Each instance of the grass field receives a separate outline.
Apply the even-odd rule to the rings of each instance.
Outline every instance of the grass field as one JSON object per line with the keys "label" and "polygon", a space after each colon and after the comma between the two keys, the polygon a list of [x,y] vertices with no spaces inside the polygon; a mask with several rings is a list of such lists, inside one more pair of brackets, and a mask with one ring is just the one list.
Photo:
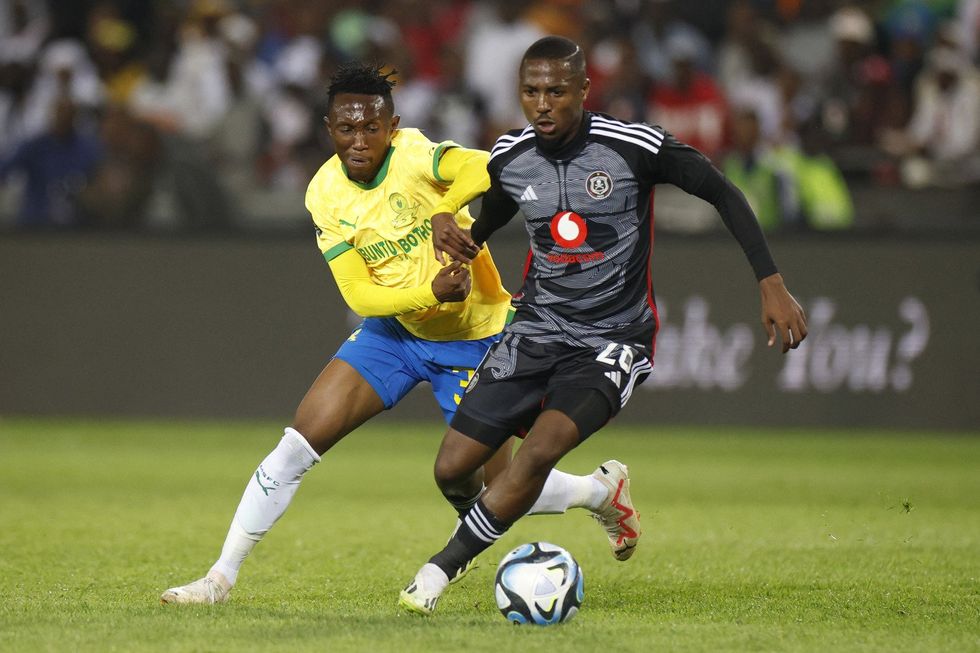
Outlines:
{"label": "grass field", "polygon": [[[162,589],[200,577],[215,559],[245,481],[282,431],[274,424],[107,422],[0,418],[0,651],[496,651],[980,651],[980,436],[909,433],[659,429],[655,433],[611,427],[568,456],[561,468],[583,474],[611,456],[630,464],[634,496],[646,533],[632,561],[615,562],[598,527],[581,512],[524,519],[482,558],[482,565],[446,595],[429,620],[400,613],[396,595],[423,561],[442,546],[454,519],[435,489],[430,470],[441,427],[384,420],[341,443],[306,479],[292,508],[246,563],[230,603],[222,606],[162,606],[157,602]],[[570,624],[546,629],[509,626],[495,609],[491,586],[497,559],[522,541],[544,539],[566,546],[579,559],[586,576],[586,596],[582,612]]]}

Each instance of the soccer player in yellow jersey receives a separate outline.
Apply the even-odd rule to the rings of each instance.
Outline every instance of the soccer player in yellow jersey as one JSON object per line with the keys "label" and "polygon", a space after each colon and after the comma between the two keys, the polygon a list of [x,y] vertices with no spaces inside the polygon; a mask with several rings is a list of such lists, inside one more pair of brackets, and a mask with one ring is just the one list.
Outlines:
{"label": "soccer player in yellow jersey", "polygon": [[[429,382],[447,421],[451,420],[467,382],[506,323],[511,303],[487,249],[474,250],[470,266],[437,261],[431,242],[433,222],[453,218],[464,230],[473,221],[464,205],[488,189],[487,152],[461,148],[453,142],[432,143],[416,129],[400,129],[391,96],[392,81],[376,67],[352,63],[341,67],[330,85],[326,123],[337,154],[323,165],[310,183],[305,202],[315,223],[317,242],[347,304],[364,319],[328,363],[300,403],[291,426],[249,479],[219,557],[204,578],[168,590],[160,597],[163,603],[220,603],[226,601],[247,555],[286,510],[304,474],[334,445],[368,419],[398,403],[418,382]],[[575,476],[554,470],[532,513],[560,513],[573,506],[590,509],[607,532],[622,512],[611,506],[615,492],[620,505],[629,482],[624,468],[604,464],[591,475]],[[479,498],[455,490],[479,486],[479,478],[452,479],[437,473],[442,491],[459,513],[468,510]],[[485,464],[487,480],[510,462],[506,452]]]}

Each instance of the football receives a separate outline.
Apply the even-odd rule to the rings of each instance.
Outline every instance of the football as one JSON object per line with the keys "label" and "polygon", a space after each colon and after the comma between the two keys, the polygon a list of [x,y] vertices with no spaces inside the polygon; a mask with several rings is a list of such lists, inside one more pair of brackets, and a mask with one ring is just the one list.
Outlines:
{"label": "football", "polygon": [[535,542],[520,545],[508,553],[501,561],[498,567],[495,580],[495,595],[497,606],[506,619],[515,624],[550,625],[565,622],[573,618],[580,608],[584,597],[584,582],[582,570],[577,562],[569,552],[561,547],[547,542]]}

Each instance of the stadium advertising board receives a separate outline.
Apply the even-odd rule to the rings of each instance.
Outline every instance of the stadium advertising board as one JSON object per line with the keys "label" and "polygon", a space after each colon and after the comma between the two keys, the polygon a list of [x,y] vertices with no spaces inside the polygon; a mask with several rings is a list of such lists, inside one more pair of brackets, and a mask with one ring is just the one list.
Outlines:
{"label": "stadium advertising board", "polygon": [[[809,337],[799,349],[783,356],[767,348],[758,319],[758,300],[750,282],[738,272],[746,267],[728,241],[663,243],[655,256],[655,277],[661,321],[654,373],[644,386],[643,412],[650,418],[676,422],[693,418],[706,423],[865,425],[870,426],[976,428],[980,423],[980,375],[976,373],[980,350],[973,339],[959,340],[948,332],[951,315],[971,321],[980,317],[976,247],[960,243],[854,242],[822,239],[771,243],[781,269],[808,314]],[[695,260],[698,272],[685,273]]]}
{"label": "stadium advertising board", "polygon": [[[311,380],[351,329],[351,318],[312,243],[300,240],[186,240],[69,237],[9,237],[0,242],[0,414],[101,414],[288,418]],[[980,316],[976,243],[821,239],[777,239],[770,244],[790,287],[807,311],[810,335],[801,348],[784,356],[767,348],[758,317],[758,290],[738,247],[729,238],[658,237],[652,274],[661,321],[653,374],[617,419],[632,423],[755,424],[980,429],[980,350],[974,332]],[[493,253],[509,290],[518,288],[527,245],[513,230],[493,243]],[[396,409],[402,418],[440,418],[429,394],[418,393]]]}

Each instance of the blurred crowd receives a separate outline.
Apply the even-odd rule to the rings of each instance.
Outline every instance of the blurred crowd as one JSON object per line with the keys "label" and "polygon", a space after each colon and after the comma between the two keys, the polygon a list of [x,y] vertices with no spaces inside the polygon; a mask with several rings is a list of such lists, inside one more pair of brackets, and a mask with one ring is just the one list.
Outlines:
{"label": "blurred crowd", "polygon": [[900,188],[976,188],[980,177],[980,0],[699,0],[366,0],[0,0],[0,186],[21,227],[138,228],[163,196],[187,229],[232,228],[257,193],[280,192],[298,204],[307,181],[332,152],[323,132],[325,90],[335,66],[348,59],[374,60],[397,69],[396,107],[404,125],[422,128],[431,140],[451,139],[467,146],[488,148],[502,131],[524,125],[516,94],[518,61],[528,45],[544,34],[562,34],[585,46],[592,85],[586,107],[625,119],[657,123],[706,154],[743,190],[766,229],[846,229],[853,225],[855,212],[848,185],[858,183]]}

